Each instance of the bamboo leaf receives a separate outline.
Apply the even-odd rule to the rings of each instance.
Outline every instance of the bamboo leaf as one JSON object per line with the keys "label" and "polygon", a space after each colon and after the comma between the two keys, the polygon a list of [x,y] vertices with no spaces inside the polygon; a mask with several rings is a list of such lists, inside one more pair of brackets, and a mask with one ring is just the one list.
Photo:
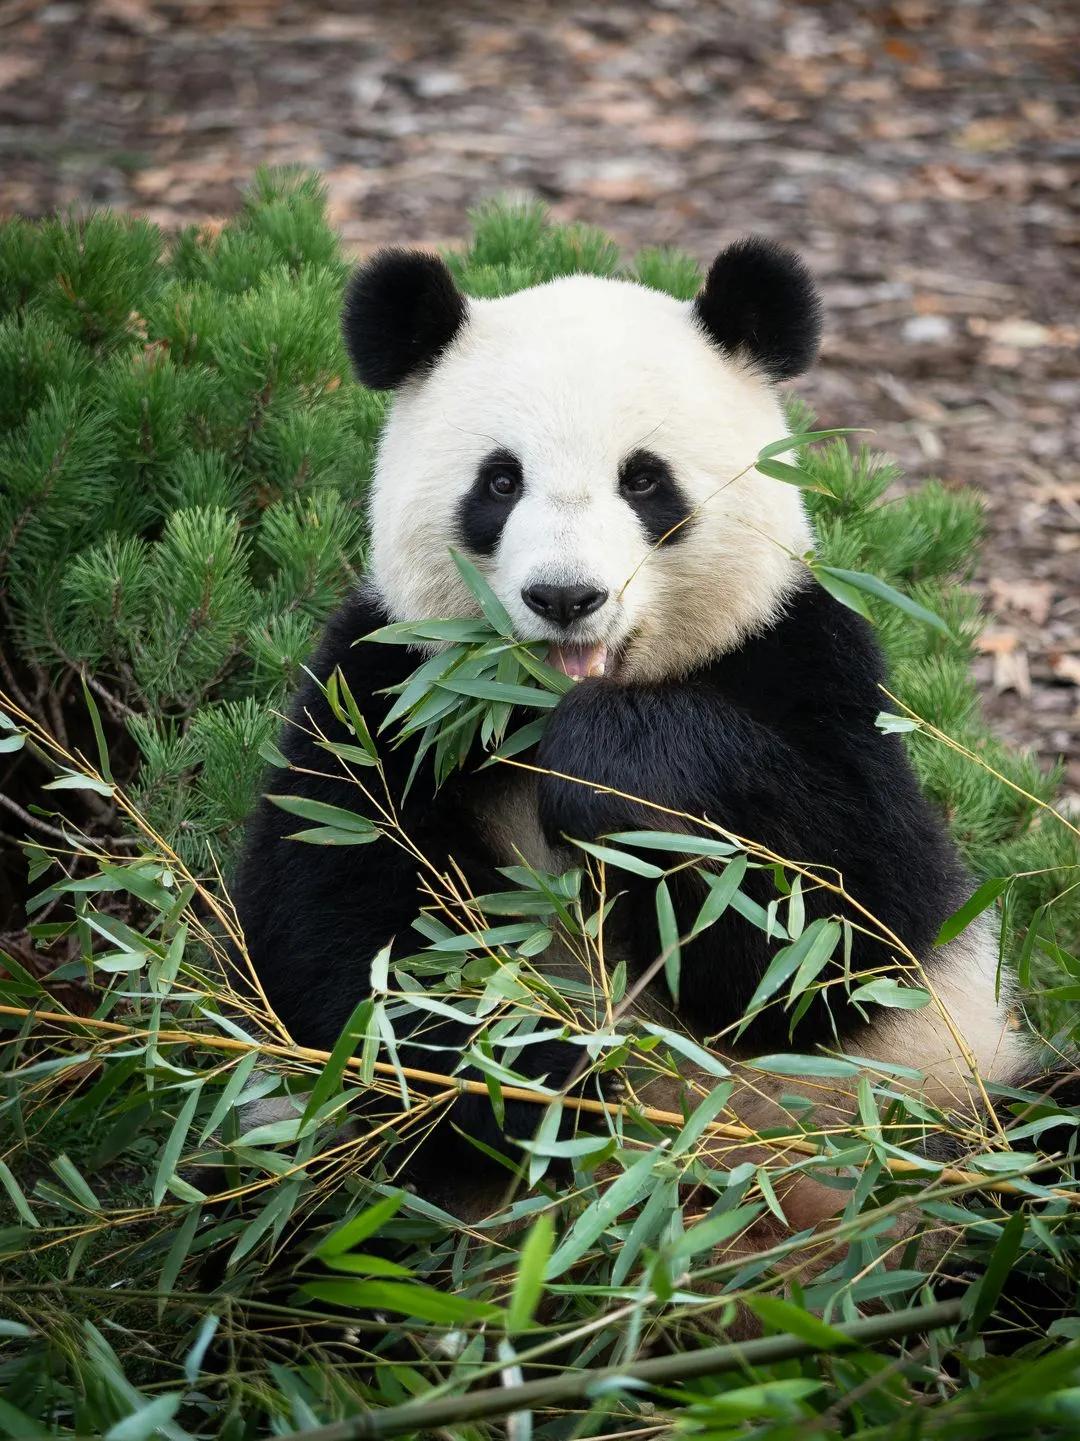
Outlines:
{"label": "bamboo leaf", "polygon": [[942,923],[935,941],[935,945],[943,946],[960,934],[975,918],[989,908],[1008,886],[1011,878],[1007,877],[992,877],[982,883],[966,902]]}
{"label": "bamboo leaf", "polygon": [[44,790],[78,789],[92,791],[103,796],[112,797],[114,790],[113,786],[101,780],[91,776],[71,771],[65,771],[60,777],[42,786]]}
{"label": "bamboo leaf", "polygon": [[111,1427],[105,1434],[104,1441],[151,1441],[175,1416],[183,1399],[181,1393],[166,1393],[142,1404],[124,1419]]}
{"label": "bamboo leaf", "polygon": [[545,1107],[534,1137],[534,1149],[529,1156],[528,1167],[528,1183],[530,1188],[535,1187],[545,1174],[550,1164],[550,1158],[537,1148],[549,1145],[556,1140],[559,1132],[564,1107],[561,1097],[556,1097]]}
{"label": "bamboo leaf", "polygon": [[725,868],[723,874],[717,877],[704,873],[709,892],[698,913],[690,934],[694,938],[715,923],[729,907],[739,893],[739,887],[745,876],[749,863],[748,856],[744,853],[734,856]]}
{"label": "bamboo leaf", "polygon": [[626,1210],[637,1201],[650,1183],[652,1168],[660,1149],[655,1148],[639,1158],[598,1196],[578,1218],[564,1238],[545,1268],[545,1280],[550,1281],[556,1279],[587,1252],[607,1229]]}
{"label": "bamboo leaf", "polygon": [[283,810],[298,817],[342,830],[366,834],[375,831],[374,823],[365,817],[340,807],[300,796],[267,794],[266,799]]}
{"label": "bamboo leaf", "polygon": [[579,839],[569,838],[572,844],[594,857],[606,863],[653,880],[659,879],[665,874],[662,868],[629,853],[591,842],[587,842]]}
{"label": "bamboo leaf", "polygon": [[198,1102],[201,1092],[201,1082],[187,1096],[182,1107],[175,1120],[163,1150],[155,1175],[152,1194],[154,1207],[160,1206],[171,1178],[177,1167]]}
{"label": "bamboo leaf", "polygon": [[554,1237],[554,1223],[550,1212],[543,1212],[533,1224],[522,1247],[506,1315],[506,1332],[511,1335],[518,1334],[530,1325],[543,1292],[544,1274],[551,1255]]}
{"label": "bamboo leaf", "polygon": [[932,997],[925,989],[901,984],[893,978],[879,977],[862,985],[851,993],[850,999],[852,1003],[869,1002],[887,1007],[909,1010],[921,1009],[931,1003]]}
{"label": "bamboo leaf", "polygon": [[291,1214],[299,1195],[298,1182],[278,1182],[265,1207],[245,1226],[229,1259],[229,1266],[233,1267],[258,1244],[267,1231],[285,1223]]}
{"label": "bamboo leaf", "polygon": [[810,923],[796,940],[775,954],[756,988],[746,1009],[745,1015],[751,1015],[775,994],[805,964],[808,974],[826,963],[834,950],[841,933],[838,923],[820,918]]}
{"label": "bamboo leaf", "polygon": [[[941,618],[911,598],[872,574],[813,563],[811,568],[816,577],[825,585],[823,577],[827,575],[833,582],[875,596],[939,631],[947,637],[952,638],[949,628]],[[838,599],[844,598],[837,594]]]}
{"label": "bamboo leaf", "polygon": [[207,1351],[220,1322],[220,1317],[212,1313],[203,1317],[194,1341],[184,1359],[184,1374],[190,1386],[195,1386],[201,1373],[202,1364]]}
{"label": "bamboo leaf", "polygon": [[338,1090],[348,1062],[355,1052],[358,1042],[366,1038],[374,1006],[373,998],[365,997],[355,1008],[342,1030],[323,1069],[312,1088],[301,1119],[301,1129],[314,1118],[322,1105]]}
{"label": "bamboo leaf", "polygon": [[547,717],[541,716],[509,735],[484,761],[483,766],[490,766],[527,750],[538,743],[542,737],[547,724]]}
{"label": "bamboo leaf", "polygon": [[64,1183],[71,1194],[86,1208],[96,1212],[101,1210],[101,1203],[78,1169],[66,1154],[61,1154],[50,1163],[52,1170]]}
{"label": "bamboo leaf", "polygon": [[509,639],[513,638],[514,627],[511,618],[485,579],[469,560],[451,548],[450,553],[454,562],[466,585],[477,600],[488,623],[503,637]]}
{"label": "bamboo leaf", "polygon": [[452,1325],[475,1322],[501,1320],[503,1314],[498,1307],[486,1302],[448,1294],[423,1285],[387,1280],[333,1280],[306,1282],[301,1289],[313,1299],[343,1308],[363,1310],[385,1310],[437,1324]]}
{"label": "bamboo leaf", "polygon": [[201,1212],[199,1205],[193,1205],[189,1211],[177,1232],[162,1267],[158,1284],[159,1297],[158,1302],[158,1318],[162,1317],[169,1294],[173,1289],[189,1251],[199,1223]]}
{"label": "bamboo leaf", "polygon": [[831,568],[819,565],[811,564],[810,568],[818,583],[831,595],[842,604],[872,623],[873,618],[862,591],[842,578]]}
{"label": "bamboo leaf", "polygon": [[406,1267],[382,1257],[359,1252],[351,1252],[343,1255],[326,1258],[324,1264],[334,1271],[369,1276],[391,1278],[410,1278],[413,1273]]}
{"label": "bamboo leaf", "polygon": [[742,1231],[762,1214],[764,1208],[759,1202],[738,1207],[707,1218],[688,1229],[673,1247],[673,1256],[676,1266],[704,1250],[713,1248]]}
{"label": "bamboo leaf", "polygon": [[800,488],[812,490],[828,496],[833,494],[799,466],[776,460],[759,458],[756,465],[758,472],[769,477]]}
{"label": "bamboo leaf", "polygon": [[451,675],[436,682],[438,688],[468,697],[513,705],[545,709],[555,708],[561,697],[555,693],[535,687],[506,683],[492,679],[479,678],[471,679]]}
{"label": "bamboo leaf", "polygon": [[758,460],[767,459],[829,438],[858,433],[866,428],[848,427],[797,433],[770,443],[763,447],[758,453]]}
{"label": "bamboo leaf", "polygon": [[323,1260],[341,1255],[380,1231],[383,1226],[400,1208],[404,1195],[398,1192],[379,1201],[348,1220],[329,1234],[317,1247],[314,1254]]}
{"label": "bamboo leaf", "polygon": [[651,1022],[642,1022],[642,1029],[664,1040],[672,1049],[681,1054],[705,1071],[721,1079],[728,1077],[730,1072],[717,1057],[683,1033],[668,1029]]}
{"label": "bamboo leaf", "polygon": [[1023,1243],[1026,1220],[1024,1211],[1017,1211],[1007,1221],[987,1262],[984,1273],[976,1283],[968,1288],[964,1298],[964,1307],[970,1334],[976,1334],[990,1317],[1000,1294],[1018,1259]]}
{"label": "bamboo leaf", "polygon": [[353,846],[370,844],[380,838],[380,833],[375,829],[366,833],[343,829],[332,826],[320,826],[290,834],[284,839],[322,846]]}
{"label": "bamboo leaf", "polygon": [[85,674],[80,672],[80,679],[84,698],[90,718],[98,754],[100,772],[103,779],[111,784],[113,779],[110,767],[108,748],[103,729],[99,710],[88,685]]}
{"label": "bamboo leaf", "polygon": [[253,1051],[241,1059],[234,1068],[204,1127],[200,1137],[200,1144],[205,1143],[221,1124],[227,1113],[231,1111],[247,1082],[258,1060],[257,1052]]}
{"label": "bamboo leaf", "polygon": [[891,711],[882,711],[875,717],[875,725],[883,734],[905,734],[917,731],[920,727],[920,723],[915,719],[897,714]]}
{"label": "bamboo leaf", "polygon": [[655,902],[661,953],[664,957],[664,974],[674,1003],[678,1005],[681,964],[681,950],[678,925],[670,892],[666,880],[661,879],[656,887]]}
{"label": "bamboo leaf", "polygon": [[268,738],[262,741],[258,748],[258,755],[272,767],[278,769],[286,769],[290,768],[290,762],[275,742]]}
{"label": "bamboo leaf", "polygon": [[466,643],[481,643],[490,639],[493,633],[486,623],[477,618],[449,618],[422,621],[393,623],[377,629],[362,637],[355,643],[368,642],[384,644],[407,644],[415,640],[433,640]]}
{"label": "bamboo leaf", "polygon": [[747,1296],[744,1303],[775,1332],[794,1336],[805,1341],[817,1351],[827,1352],[848,1345],[847,1338],[843,1332],[828,1324],[801,1307],[781,1297],[769,1296]]}
{"label": "bamboo leaf", "polygon": [[605,836],[604,840],[645,849],[656,849],[688,855],[725,858],[739,852],[740,848],[732,843],[714,838],[646,830],[611,833]]}

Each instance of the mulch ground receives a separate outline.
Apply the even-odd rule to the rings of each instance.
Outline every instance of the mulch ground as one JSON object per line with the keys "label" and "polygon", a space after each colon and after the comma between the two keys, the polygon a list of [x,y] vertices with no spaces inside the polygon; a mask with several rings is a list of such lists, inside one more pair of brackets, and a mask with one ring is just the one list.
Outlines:
{"label": "mulch ground", "polygon": [[443,243],[464,235],[468,207],[490,194],[520,189],[544,198],[558,217],[589,219],[628,245],[675,243],[705,260],[732,237],[756,229],[793,244],[808,258],[824,289],[830,322],[821,365],[801,385],[824,425],[867,424],[914,480],[933,475],[981,489],[989,533],[977,581],[993,614],[978,668],[988,711],[1002,734],[1050,759],[1066,756],[1073,802],[1080,800],[1080,36],[1073,0],[893,0],[893,4],[753,0],[555,5],[263,3],[259,0],[101,0],[95,3],[0,2],[0,208],[30,214],[100,203],[144,212],[168,227],[230,214],[256,163],[298,163],[324,172],[337,224],[358,252],[379,243]]}

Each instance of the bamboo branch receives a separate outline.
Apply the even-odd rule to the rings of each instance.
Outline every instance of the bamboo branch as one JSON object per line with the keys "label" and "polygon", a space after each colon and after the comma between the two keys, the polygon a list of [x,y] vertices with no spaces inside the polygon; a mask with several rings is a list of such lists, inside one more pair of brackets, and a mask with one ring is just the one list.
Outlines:
{"label": "bamboo branch", "polygon": [[[195,1032],[159,1030],[155,1033],[157,1045],[184,1044],[214,1051],[261,1055],[323,1066],[329,1061],[331,1052],[314,1048],[255,1042]],[[95,1030],[136,1040],[149,1036],[151,1032],[96,1018],[0,1003],[0,1014]],[[682,1128],[686,1119],[681,1113],[650,1107],[628,1107],[623,1103],[562,1094],[558,1097],[566,1107],[582,1112],[633,1119],[637,1118]],[[802,1133],[763,1137],[751,1128],[733,1123],[710,1121],[704,1132],[741,1143],[795,1151],[808,1156],[821,1156],[821,1150]],[[470,1094],[488,1095],[487,1083],[432,1071],[375,1061],[372,1066],[377,1073]],[[933,1179],[1004,1194],[1030,1194],[1010,1181],[945,1166],[932,1172]],[[902,1177],[912,1174],[929,1181],[931,1174],[927,1167],[901,1157],[888,1156],[882,1161],[891,1174]],[[502,1085],[504,1099],[548,1106],[556,1096],[524,1087]],[[1080,1206],[1080,1193],[1060,1188],[1046,1188],[1046,1194]],[[365,1063],[355,1055],[346,1061],[346,1068],[359,1072]],[[1036,1171],[1054,1163],[1048,1158],[1040,1158],[1040,1165],[1028,1169]]]}
{"label": "bamboo branch", "polygon": [[876,1342],[951,1326],[961,1320],[963,1301],[950,1300],[869,1318],[834,1329],[843,1337],[831,1349],[787,1334],[647,1359],[634,1364],[578,1371],[564,1376],[424,1402],[411,1402],[384,1410],[367,1412],[299,1433],[297,1441],[372,1441],[409,1432],[427,1435],[443,1427],[525,1411],[584,1402],[602,1385],[632,1380],[652,1388],[755,1366],[766,1366],[805,1356],[863,1348]]}

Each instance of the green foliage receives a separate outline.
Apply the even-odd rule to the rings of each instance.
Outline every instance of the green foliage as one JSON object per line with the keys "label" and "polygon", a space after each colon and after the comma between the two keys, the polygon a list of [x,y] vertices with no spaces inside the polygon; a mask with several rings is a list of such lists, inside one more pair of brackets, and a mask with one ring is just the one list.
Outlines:
{"label": "green foliage", "polygon": [[[265,766],[302,843],[364,846],[393,820],[298,800],[273,742],[277,716],[325,617],[364,566],[364,500],[385,401],[348,382],[336,320],[345,272],[316,179],[263,174],[232,224],[164,240],[151,226],[116,219],[0,223],[0,647],[25,700],[17,720],[0,714],[0,754],[24,769],[46,759],[55,779],[27,799],[52,836],[29,845],[32,939],[61,957],[46,990],[16,956],[0,956],[0,1336],[0,1434],[257,1438],[344,1420],[347,1434],[495,1435],[511,1411],[515,1436],[658,1430],[688,1437],[966,1437],[1073,1434],[1078,1390],[1076,1112],[1032,1091],[998,1095],[1003,1130],[932,1106],[908,1089],[910,1070],[827,1055],[776,1054],[746,1066],[625,1006],[629,977],[603,935],[625,871],[655,882],[666,984],[677,993],[681,961],[668,887],[694,867],[703,895],[695,933],[733,908],[777,943],[749,1009],[780,1008],[794,1026],[813,997],[839,984],[866,1013],[936,1004],[916,974],[850,974],[850,926],[804,919],[803,874],[725,836],[630,831],[582,847],[581,867],[557,877],[509,866],[503,892],[472,898],[435,885],[406,956],[375,959],[372,988],[329,1055],[297,1053],[244,977],[243,946],[211,868],[225,862]],[[976,498],[935,483],[898,497],[895,466],[830,432],[815,438],[805,406],[790,405],[791,440],[764,448],[758,466],[804,489],[820,542],[808,565],[848,603],[871,614],[892,667],[897,728],[983,885],[954,928],[985,904],[1001,910],[1006,952],[1038,1020],[1074,1045],[1079,901],[1076,836],[1049,808],[1058,780],[987,734],[969,669],[980,618],[967,590],[981,528]],[[402,732],[423,735],[423,762],[448,775],[474,736],[506,756],[534,736],[567,680],[512,637],[496,599],[461,558],[484,619],[391,628],[370,645],[434,635],[448,645],[399,691],[392,725],[373,739],[339,675],[325,689],[352,736],[341,757],[367,777]],[[523,1047],[555,1031],[581,1045],[585,1093],[595,1107],[606,1072],[625,1076],[630,1094],[586,1124],[574,1100],[531,1086],[539,1123],[493,1216],[474,1226],[396,1185],[395,1137],[409,1144],[461,1085],[481,1088],[500,1115]],[[628,265],[600,232],[550,225],[541,206],[481,209],[470,246],[449,260],[468,293],[493,297],[575,270],[634,277],[688,299],[701,277],[690,257],[650,250]],[[394,1030],[448,1012],[475,1029],[437,1096],[400,1069]],[[816,1180],[837,1195],[810,1273],[798,1271],[806,1241],[785,1220],[787,1187]],[[786,1132],[725,1140],[738,1092],[779,1087]],[[546,962],[556,929],[589,962],[591,985]],[[735,1317],[757,1317],[761,1340],[712,1350]],[[773,874],[777,899],[764,909],[742,887],[749,870]],[[56,737],[50,697],[67,693],[75,744]],[[340,1129],[359,1087],[373,1107],[360,1133]],[[821,1086],[848,1097],[843,1117],[815,1118]],[[584,868],[605,878],[607,907],[592,911]],[[519,1389],[519,1370],[563,1388],[549,1395]],[[1033,1287],[1034,1314],[1011,1296],[1017,1279]],[[681,1111],[650,1110],[653,1082]],[[962,1301],[944,1275],[975,1277]],[[70,982],[87,1004],[65,1014]],[[765,1245],[734,1245],[749,1226]]]}
{"label": "green foliage", "polygon": [[[345,270],[316,179],[261,174],[237,219],[218,232],[191,229],[170,243],[151,225],[110,216],[0,225],[0,283],[7,311],[0,325],[0,635],[0,644],[14,648],[32,693],[75,669],[94,673],[112,734],[122,724],[132,731],[145,762],[136,788],[186,856],[206,863],[213,840],[221,851],[253,797],[260,765],[250,746],[267,733],[266,717],[294,683],[319,625],[355,578],[363,558],[362,508],[384,403],[349,383],[337,318]],[[243,790],[229,792],[219,780],[230,773]]]}
{"label": "green foliage", "polygon": [[[243,976],[242,941],[215,897],[136,815],[140,854],[118,858],[75,836],[63,855],[30,845],[38,939],[70,933],[73,957],[52,979],[82,978],[91,1015],[72,1014],[12,957],[0,985],[0,1086],[7,1139],[0,1169],[0,1335],[0,1434],[255,1438],[342,1422],[334,1436],[411,1435],[498,1436],[506,1414],[529,1415],[538,1439],[656,1427],[671,1435],[788,1441],[800,1434],[963,1441],[979,1435],[1068,1435],[1080,1374],[1074,1306],[1080,1221],[1073,1174],[1079,1113],[1031,1090],[1000,1093],[1003,1131],[919,1099],[906,1066],[792,1052],[741,1064],[623,1006],[626,982],[579,869],[557,876],[509,866],[506,892],[464,899],[439,881],[415,927],[415,954],[375,961],[372,996],[359,1003],[330,1054],[291,1049]],[[612,835],[582,851],[615,895],[621,868],[666,884],[695,866],[705,895],[695,932],[733,905],[781,943],[749,1011],[777,1005],[792,1013],[824,983],[846,940],[837,922],[804,923],[796,865],[767,913],[740,889],[747,869],[775,869],[756,849],[719,836],[647,831]],[[533,1095],[538,1125],[487,1219],[460,1220],[398,1184],[389,1141],[424,1129],[458,1088],[484,1089],[498,1112],[506,1085]],[[514,1071],[522,1046],[554,1029],[581,1044],[585,1100],[596,1106],[599,1076],[619,1070],[627,1097],[595,1116]],[[393,1037],[409,1013],[457,1016],[475,1032],[434,1090],[400,1066]],[[389,813],[373,819],[358,813],[277,793],[309,843],[367,843],[379,830],[405,840]],[[929,993],[905,981],[853,974],[844,981],[863,1008],[931,1005]],[[785,1121],[731,1146],[738,1096],[779,1089]],[[81,783],[112,794],[106,772],[76,763],[42,728],[5,719],[2,734],[46,750]],[[785,1219],[793,1186],[826,1186],[832,1208],[812,1242]],[[329,696],[354,731],[356,764],[380,771],[380,751],[338,681]],[[599,985],[544,966],[556,925]],[[173,744],[214,746],[211,708]],[[1009,885],[997,881],[952,921],[954,932]],[[148,770],[169,766],[169,744],[143,735]],[[349,1102],[364,1092],[364,1126],[342,1130]],[[727,1340],[737,1317],[758,1327],[758,1340]],[[262,713],[250,698],[235,722],[258,729]],[[653,1083],[682,1113],[649,1109]],[[205,760],[203,782],[236,786]],[[1040,1298],[1036,1327],[1016,1289]],[[1055,962],[1068,985],[1076,961]],[[958,1298],[955,1274],[975,1279]]]}

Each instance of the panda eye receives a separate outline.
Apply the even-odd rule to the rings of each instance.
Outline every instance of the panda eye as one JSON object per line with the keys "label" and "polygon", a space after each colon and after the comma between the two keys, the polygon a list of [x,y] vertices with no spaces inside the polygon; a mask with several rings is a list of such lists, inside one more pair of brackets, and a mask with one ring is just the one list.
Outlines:
{"label": "panda eye", "polygon": [[621,487],[624,492],[637,498],[649,496],[655,492],[659,484],[659,479],[656,474],[645,469],[637,469],[621,478]]}
{"label": "panda eye", "polygon": [[660,463],[640,461],[625,466],[620,477],[620,488],[624,494],[635,499],[641,499],[653,495],[661,486],[666,468]]}
{"label": "panda eye", "polygon": [[516,493],[520,482],[517,476],[507,471],[497,471],[490,475],[487,480],[488,489],[494,496],[502,498],[507,497]]}
{"label": "panda eye", "polygon": [[487,493],[494,498],[502,500],[515,496],[522,487],[522,474],[520,465],[512,455],[491,457],[481,468],[481,481]]}
{"label": "panda eye", "polygon": [[661,457],[649,451],[643,450],[631,453],[620,466],[619,479],[620,491],[629,501],[637,501],[654,496],[658,492],[668,490],[672,477],[670,468]]}

